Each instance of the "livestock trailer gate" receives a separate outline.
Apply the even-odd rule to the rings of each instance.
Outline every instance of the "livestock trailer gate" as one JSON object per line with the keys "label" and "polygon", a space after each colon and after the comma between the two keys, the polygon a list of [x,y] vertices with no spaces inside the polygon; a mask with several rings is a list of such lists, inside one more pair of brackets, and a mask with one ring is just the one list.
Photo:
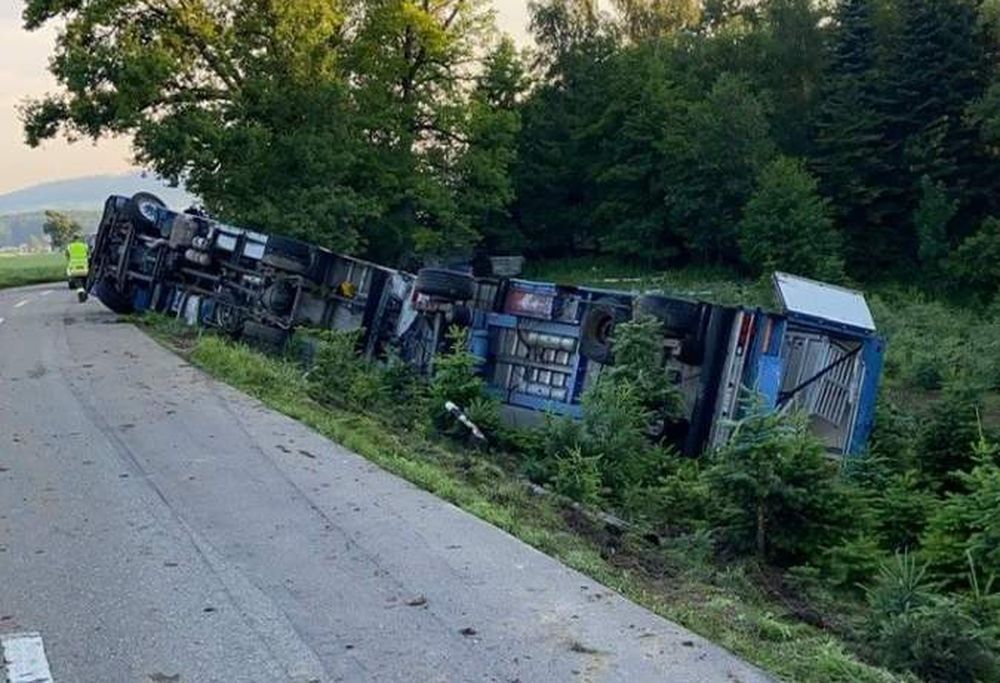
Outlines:
{"label": "livestock trailer gate", "polygon": [[332,252],[311,244],[223,224],[197,212],[173,212],[151,194],[108,198],[91,253],[87,289],[115,312],[156,310],[270,346],[283,346],[296,329],[361,330],[362,352],[376,359],[392,352],[422,372],[431,372],[435,355],[448,346],[444,331],[454,324],[468,329],[469,349],[479,360],[480,371],[512,423],[532,423],[549,413],[579,418],[584,393],[614,361],[614,327],[639,315],[652,316],[662,324],[662,380],[676,387],[683,398],[682,415],[667,427],[667,436],[692,456],[726,441],[752,393],[770,410],[800,410],[808,416],[810,427],[833,455],[855,455],[864,451],[871,431],[885,348],[864,298],[859,292],[780,273],[774,279],[780,312],[724,306],[656,293],[632,293],[497,277],[477,277],[461,269],[425,268],[415,275]]}

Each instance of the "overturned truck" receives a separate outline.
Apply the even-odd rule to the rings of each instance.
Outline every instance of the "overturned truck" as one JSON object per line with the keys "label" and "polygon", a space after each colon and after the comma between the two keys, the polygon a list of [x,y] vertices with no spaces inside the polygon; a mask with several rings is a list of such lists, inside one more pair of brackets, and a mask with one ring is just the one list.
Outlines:
{"label": "overturned truck", "polygon": [[478,277],[456,269],[426,268],[415,275],[329,251],[315,245],[227,225],[197,212],[173,212],[153,195],[108,198],[92,250],[87,289],[114,312],[159,311],[271,346],[283,346],[297,328],[361,330],[362,352],[373,358],[392,352],[422,372],[429,372],[451,324],[468,328],[469,349],[480,361],[480,371],[511,421],[530,424],[549,412],[574,417],[581,415],[583,394],[613,360],[612,341],[615,327],[641,313],[661,321],[663,348],[662,379],[677,387],[684,400],[682,414],[668,434],[684,452],[693,455],[726,440],[745,406],[746,393],[753,390],[769,409],[801,409],[832,455],[857,455],[865,449],[871,430],[885,347],[863,296],[857,292],[780,273],[774,277],[782,312],[719,305],[659,294],[640,294],[496,277]]}

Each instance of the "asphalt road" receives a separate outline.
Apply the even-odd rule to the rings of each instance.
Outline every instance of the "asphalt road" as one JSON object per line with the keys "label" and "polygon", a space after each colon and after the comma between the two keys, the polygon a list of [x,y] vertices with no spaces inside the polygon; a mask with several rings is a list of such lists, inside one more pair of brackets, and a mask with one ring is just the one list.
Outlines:
{"label": "asphalt road", "polygon": [[766,681],[767,677],[725,651],[634,604],[502,532],[375,467],[367,461],[197,371],[94,302],[80,306],[64,285],[0,291],[0,633],[40,632],[54,680],[60,683],[304,681],[672,681]]}

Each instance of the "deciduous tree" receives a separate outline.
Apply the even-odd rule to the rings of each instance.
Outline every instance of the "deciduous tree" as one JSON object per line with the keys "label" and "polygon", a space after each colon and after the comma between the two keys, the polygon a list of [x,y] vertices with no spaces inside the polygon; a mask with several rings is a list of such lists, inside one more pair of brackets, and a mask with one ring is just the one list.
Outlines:
{"label": "deciduous tree", "polygon": [[63,213],[55,211],[46,211],[43,226],[43,232],[49,239],[53,248],[60,249],[82,236],[83,230],[79,223]]}

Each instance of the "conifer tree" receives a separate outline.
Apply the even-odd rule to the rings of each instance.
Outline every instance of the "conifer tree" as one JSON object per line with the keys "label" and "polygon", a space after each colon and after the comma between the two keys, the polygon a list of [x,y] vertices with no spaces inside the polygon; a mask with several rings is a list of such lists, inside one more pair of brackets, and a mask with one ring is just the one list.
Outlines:
{"label": "conifer tree", "polygon": [[822,102],[816,124],[816,153],[814,167],[820,177],[824,194],[831,199],[845,237],[845,254],[850,266],[861,273],[874,272],[894,262],[904,248],[898,241],[893,225],[901,209],[897,194],[889,184],[895,172],[889,161],[886,143],[887,122],[880,108],[880,77],[878,59],[878,37],[870,0],[845,0],[838,10]]}

